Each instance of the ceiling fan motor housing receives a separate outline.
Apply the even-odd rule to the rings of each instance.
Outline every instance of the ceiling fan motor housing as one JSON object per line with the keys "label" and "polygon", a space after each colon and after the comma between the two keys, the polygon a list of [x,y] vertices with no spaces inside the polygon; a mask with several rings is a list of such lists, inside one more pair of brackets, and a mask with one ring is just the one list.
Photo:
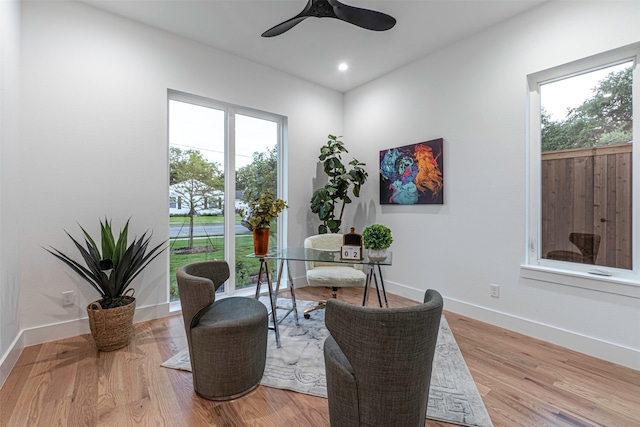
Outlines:
{"label": "ceiling fan motor housing", "polygon": [[309,9],[308,14],[309,15],[320,18],[324,18],[328,17],[333,18],[338,18],[333,8],[338,6],[332,6],[328,0],[317,0],[312,2]]}

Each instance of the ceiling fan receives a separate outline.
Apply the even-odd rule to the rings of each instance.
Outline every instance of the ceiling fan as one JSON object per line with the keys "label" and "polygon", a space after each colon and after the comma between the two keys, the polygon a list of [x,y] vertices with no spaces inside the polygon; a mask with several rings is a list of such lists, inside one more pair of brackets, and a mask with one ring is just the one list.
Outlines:
{"label": "ceiling fan", "polygon": [[396,19],[384,13],[343,4],[337,0],[308,0],[307,4],[303,10],[296,16],[273,27],[262,34],[262,37],[271,37],[279,35],[289,30],[304,20],[309,17],[326,18],[335,18],[361,27],[367,29],[377,31],[383,31],[391,29],[396,23]]}

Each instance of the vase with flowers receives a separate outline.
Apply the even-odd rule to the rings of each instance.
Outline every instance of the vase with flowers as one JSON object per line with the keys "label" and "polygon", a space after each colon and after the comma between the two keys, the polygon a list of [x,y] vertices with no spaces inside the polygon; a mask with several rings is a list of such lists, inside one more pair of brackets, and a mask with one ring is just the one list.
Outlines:
{"label": "vase with flowers", "polygon": [[254,242],[254,254],[257,256],[265,256],[268,252],[268,244],[271,224],[279,215],[283,211],[288,207],[285,201],[279,198],[274,199],[272,191],[265,191],[259,198],[248,203],[248,207],[242,210],[240,214],[243,218],[242,223],[244,225],[253,232]]}

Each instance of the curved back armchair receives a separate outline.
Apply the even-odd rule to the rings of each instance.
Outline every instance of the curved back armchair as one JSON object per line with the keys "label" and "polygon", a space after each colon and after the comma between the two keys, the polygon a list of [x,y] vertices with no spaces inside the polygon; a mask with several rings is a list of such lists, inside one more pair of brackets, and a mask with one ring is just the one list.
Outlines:
{"label": "curved back armchair", "polygon": [[580,252],[571,251],[562,249],[549,251],[546,256],[546,258],[550,259],[588,264],[595,264],[597,259],[601,237],[600,235],[585,233],[572,232],[569,236],[569,241],[577,247]]}
{"label": "curved back armchair", "polygon": [[[338,287],[357,286],[364,286],[366,282],[366,275],[362,270],[362,264],[353,264],[312,261],[305,261],[307,283],[311,286],[315,286],[328,287],[332,289],[332,297],[336,299]],[[304,247],[321,250],[334,251],[336,257],[340,257],[340,252],[343,241],[343,234],[321,234],[307,237],[304,242]],[[318,305],[305,311],[304,314],[305,318],[309,318],[309,312],[324,308],[326,301],[320,301]]]}
{"label": "curved back armchair", "polygon": [[[215,293],[224,283],[229,278],[230,274],[228,263],[224,261],[205,261],[186,265],[178,269],[176,273],[178,284],[182,312],[186,330],[190,329],[191,323],[197,314],[204,308],[209,306],[215,302]],[[187,333],[188,341],[191,334]]]}
{"label": "curved back armchair", "polygon": [[206,261],[183,266],[176,272],[192,370],[194,389],[202,397],[212,400],[226,400],[242,396],[255,388],[263,376],[266,360],[266,352],[268,325],[267,308],[255,299],[240,297],[229,297],[215,301],[215,292],[229,277],[229,265],[224,261]]}
{"label": "curved back armchair", "polygon": [[424,303],[416,306],[386,309],[362,307],[335,300],[327,301],[325,323],[331,335],[325,340],[324,351],[330,422],[332,426],[340,427],[363,426],[397,427],[424,426],[425,422],[432,367],[443,304],[441,295],[434,289],[425,292]]}

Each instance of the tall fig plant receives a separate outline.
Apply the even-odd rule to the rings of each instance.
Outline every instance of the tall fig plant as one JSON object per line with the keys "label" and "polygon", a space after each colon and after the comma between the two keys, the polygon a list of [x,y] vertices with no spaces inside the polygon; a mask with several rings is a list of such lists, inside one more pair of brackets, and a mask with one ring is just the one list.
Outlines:
{"label": "tall fig plant", "polygon": [[319,159],[323,165],[323,169],[328,177],[328,182],[322,187],[314,191],[310,203],[312,212],[318,215],[321,222],[318,228],[318,234],[325,234],[329,232],[339,233],[345,206],[353,201],[349,196],[350,188],[353,196],[359,197],[361,187],[367,180],[369,174],[361,167],[367,165],[354,159],[347,164],[352,167],[348,170],[342,161],[341,154],[348,152],[339,136],[329,135],[327,144],[321,147]]}

